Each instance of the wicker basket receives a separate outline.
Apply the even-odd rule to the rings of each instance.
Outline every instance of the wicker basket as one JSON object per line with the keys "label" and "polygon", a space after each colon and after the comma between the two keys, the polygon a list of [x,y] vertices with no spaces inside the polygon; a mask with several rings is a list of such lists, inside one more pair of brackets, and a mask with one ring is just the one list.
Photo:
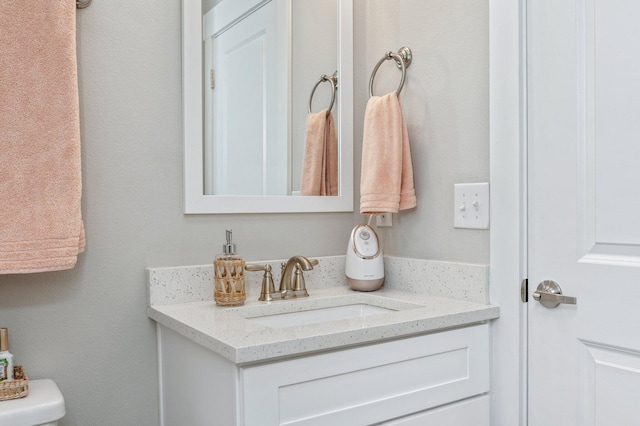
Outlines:
{"label": "wicker basket", "polygon": [[21,398],[27,396],[29,391],[28,378],[22,367],[18,365],[19,366],[14,366],[14,380],[0,382],[0,401],[15,399]]}

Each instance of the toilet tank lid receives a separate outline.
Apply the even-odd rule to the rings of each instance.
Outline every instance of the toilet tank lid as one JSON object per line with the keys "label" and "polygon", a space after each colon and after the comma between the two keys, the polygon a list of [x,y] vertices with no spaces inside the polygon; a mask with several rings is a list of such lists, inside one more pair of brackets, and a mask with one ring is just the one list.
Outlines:
{"label": "toilet tank lid", "polygon": [[0,425],[7,426],[30,426],[60,420],[65,414],[65,408],[64,399],[60,391],[54,381],[49,379],[29,380],[29,393],[27,397],[0,402]]}

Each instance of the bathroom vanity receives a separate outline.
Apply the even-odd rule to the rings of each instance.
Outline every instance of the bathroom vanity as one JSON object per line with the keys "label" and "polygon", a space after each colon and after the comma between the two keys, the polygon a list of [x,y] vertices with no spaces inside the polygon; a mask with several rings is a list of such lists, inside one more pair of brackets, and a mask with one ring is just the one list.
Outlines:
{"label": "bathroom vanity", "polygon": [[481,303],[385,288],[374,293],[358,293],[341,286],[310,290],[311,297],[269,303],[248,301],[246,305],[235,308],[216,307],[213,301],[183,302],[149,306],[149,317],[157,321],[160,389],[163,424],[220,425],[394,425],[461,424],[489,425],[489,321],[499,316],[498,307]]}
{"label": "bathroom vanity", "polygon": [[164,326],[159,326],[159,350],[161,362],[162,414],[165,425],[189,424],[194,425],[359,425],[378,424],[395,425],[460,424],[489,425],[489,377],[488,326],[484,324],[453,330],[292,358],[244,365],[234,363],[203,347]]}

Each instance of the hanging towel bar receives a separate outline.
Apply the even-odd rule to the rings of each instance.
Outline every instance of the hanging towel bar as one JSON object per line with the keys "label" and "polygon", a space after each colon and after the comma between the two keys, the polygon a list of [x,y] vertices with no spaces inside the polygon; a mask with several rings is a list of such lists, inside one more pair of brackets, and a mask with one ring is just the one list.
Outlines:
{"label": "hanging towel bar", "polygon": [[92,0],[76,0],[76,8],[78,9],[82,9],[86,8],[91,4]]}
{"label": "hanging towel bar", "polygon": [[335,101],[336,93],[338,86],[338,79],[337,72],[336,70],[332,76],[328,76],[325,74],[323,74],[314,86],[312,90],[310,95],[308,113],[311,114],[312,112],[312,102],[314,94],[319,85],[324,82],[329,82],[331,86],[332,91],[332,95],[331,99],[330,104],[327,110],[327,115],[332,109]]}
{"label": "hanging towel bar", "polygon": [[396,65],[401,71],[401,81],[395,94],[399,95],[403,87],[406,76],[406,68],[411,64],[412,58],[412,50],[408,47],[403,47],[396,53],[389,51],[378,61],[372,72],[369,83],[369,96],[373,97],[373,84],[375,76],[381,64],[387,60],[393,59],[396,63]]}

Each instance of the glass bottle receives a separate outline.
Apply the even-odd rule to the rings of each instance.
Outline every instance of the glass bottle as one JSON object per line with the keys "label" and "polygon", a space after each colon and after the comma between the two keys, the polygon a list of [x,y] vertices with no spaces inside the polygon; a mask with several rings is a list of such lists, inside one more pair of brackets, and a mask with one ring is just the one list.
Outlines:
{"label": "glass bottle", "polygon": [[214,278],[215,282],[214,291],[214,299],[217,305],[228,306],[241,305],[246,301],[244,270],[245,270],[245,263],[244,259],[235,253],[235,244],[232,243],[232,230],[226,230],[226,243],[223,247],[223,254],[217,256],[214,262]]}
{"label": "glass bottle", "polygon": [[9,381],[14,379],[13,374],[13,355],[9,352],[8,329],[6,328],[0,328],[0,382],[5,380]]}

